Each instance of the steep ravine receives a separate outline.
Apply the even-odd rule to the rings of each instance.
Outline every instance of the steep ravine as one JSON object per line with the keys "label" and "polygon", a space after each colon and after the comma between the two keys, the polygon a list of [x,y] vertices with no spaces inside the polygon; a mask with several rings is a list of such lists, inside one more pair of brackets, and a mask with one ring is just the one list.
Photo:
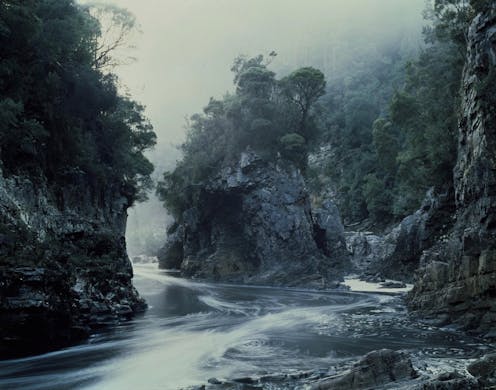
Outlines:
{"label": "steep ravine", "polygon": [[365,278],[395,277],[407,281],[415,281],[414,289],[407,298],[408,307],[421,316],[434,318],[439,324],[454,324],[461,328],[492,338],[496,337],[496,177],[495,142],[496,114],[494,110],[494,74],[496,67],[496,10],[494,6],[475,18],[469,31],[467,59],[463,76],[461,110],[457,163],[454,170],[454,188],[429,192],[421,208],[406,218],[388,233],[381,236],[368,233],[347,233],[347,244],[352,254],[352,261],[362,272]]}
{"label": "steep ravine", "polygon": [[145,303],[139,297],[131,282],[133,274],[131,265],[127,255],[124,235],[129,202],[119,185],[108,184],[105,188],[92,189],[83,175],[74,178],[64,187],[49,185],[43,175],[17,176],[4,177],[0,174],[0,342],[0,356],[4,358],[8,356],[39,352],[59,347],[86,337],[93,328],[112,324],[145,308]]}
{"label": "steep ravine", "polygon": [[421,256],[421,268],[418,272],[415,287],[408,300],[410,308],[425,315],[433,315],[447,322],[454,322],[467,328],[496,338],[496,161],[495,156],[496,130],[496,116],[494,102],[494,74],[496,67],[496,8],[494,4],[489,10],[475,18],[469,30],[467,61],[464,72],[462,91],[462,113],[459,130],[458,160],[454,171],[456,208],[456,222],[452,232],[446,239],[440,241]]}

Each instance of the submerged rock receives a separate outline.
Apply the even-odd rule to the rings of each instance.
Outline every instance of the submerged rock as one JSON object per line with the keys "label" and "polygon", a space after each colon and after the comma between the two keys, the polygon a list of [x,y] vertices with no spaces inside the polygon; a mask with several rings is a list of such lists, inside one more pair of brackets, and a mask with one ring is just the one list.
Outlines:
{"label": "submerged rock", "polygon": [[132,268],[126,252],[125,238],[126,212],[129,202],[120,186],[111,184],[94,192],[83,178],[75,178],[64,188],[51,188],[43,177],[26,177],[16,176],[4,178],[0,172],[0,284],[0,358],[39,352],[63,346],[87,336],[91,329],[116,322],[144,309],[145,305],[132,285]]}
{"label": "submerged rock", "polygon": [[210,180],[202,184],[198,201],[183,213],[181,222],[176,232],[172,234],[159,256],[161,267],[166,268],[179,265],[184,276],[234,282],[295,286],[304,286],[317,288],[329,286],[330,282],[341,279],[344,264],[347,260],[341,255],[344,248],[344,236],[340,226],[339,213],[327,203],[317,216],[320,239],[317,240],[309,197],[302,177],[298,170],[290,166],[282,166],[264,161],[252,152],[243,152],[237,164],[226,167]]}

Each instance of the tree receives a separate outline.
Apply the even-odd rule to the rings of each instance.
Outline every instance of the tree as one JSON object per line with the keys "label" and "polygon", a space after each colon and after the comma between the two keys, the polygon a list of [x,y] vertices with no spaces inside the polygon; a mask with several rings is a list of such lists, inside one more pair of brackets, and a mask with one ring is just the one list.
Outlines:
{"label": "tree", "polygon": [[97,2],[93,2],[85,5],[85,9],[91,16],[89,23],[94,25],[93,30],[95,34],[93,38],[93,65],[95,69],[109,71],[117,66],[127,64],[136,60],[127,53],[136,47],[132,44],[133,35],[139,32],[139,28],[135,16],[127,10],[116,5]]}
{"label": "tree", "polygon": [[308,126],[308,120],[311,108],[321,96],[324,96],[326,85],[325,77],[321,71],[311,67],[304,67],[295,71],[280,81],[280,88],[288,100],[297,106],[300,112],[299,129],[299,133],[303,136],[307,136]]}
{"label": "tree", "polygon": [[[278,81],[268,66],[275,53],[270,53],[268,61],[261,55],[252,58],[242,57],[236,58],[233,66],[235,93],[226,95],[220,100],[211,98],[203,112],[192,116],[188,124],[187,140],[179,147],[183,153],[182,159],[172,172],[166,172],[163,179],[157,187],[157,192],[167,208],[179,219],[187,208],[194,207],[200,196],[202,187],[218,170],[239,159],[240,153],[248,149],[255,151],[263,160],[276,162],[282,159],[297,166],[304,172],[307,164],[308,142],[313,140],[309,134],[304,135],[297,132],[302,113],[297,104],[290,102],[281,88],[284,83]],[[319,71],[310,69],[295,73],[292,79],[294,94],[301,87],[302,98],[294,96],[302,105],[307,117],[325,86]]]}
{"label": "tree", "polygon": [[78,5],[72,0],[45,0],[33,1],[8,0],[0,2],[0,118],[0,157],[4,174],[44,175],[50,184],[60,186],[85,180],[93,191],[100,191],[106,186],[114,186],[121,189],[131,203],[145,198],[146,191],[151,185],[150,174],[154,168],[144,155],[145,150],[153,146],[156,138],[151,125],[144,114],[144,107],[129,98],[118,93],[116,76],[110,73],[103,73],[100,66],[95,66],[96,39],[102,31],[98,20],[91,16],[87,9]]}

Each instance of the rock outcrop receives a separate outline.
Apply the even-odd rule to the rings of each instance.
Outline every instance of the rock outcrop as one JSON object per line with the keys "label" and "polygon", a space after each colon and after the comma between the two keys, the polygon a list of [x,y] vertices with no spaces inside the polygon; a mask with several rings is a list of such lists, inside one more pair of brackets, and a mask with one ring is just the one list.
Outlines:
{"label": "rock outcrop", "polygon": [[317,245],[323,252],[327,256],[344,264],[348,264],[350,259],[350,254],[346,245],[345,232],[341,217],[338,209],[334,202],[329,199],[326,199],[319,208],[317,208],[312,212],[314,219],[314,234]]}
{"label": "rock outcrop", "polygon": [[423,251],[431,247],[435,242],[446,234],[453,225],[454,201],[452,191],[448,190],[436,194],[432,188],[427,194],[419,210],[404,219],[388,233],[382,236],[376,235],[369,232],[346,232],[346,244],[352,256],[352,261],[356,272],[360,273],[364,279],[378,281],[373,278],[388,278],[409,282],[413,282],[415,271],[420,267],[420,261]]}
{"label": "rock outcrop", "polygon": [[312,389],[317,390],[353,390],[379,388],[392,382],[396,382],[407,381],[416,378],[418,375],[413,366],[409,356],[405,353],[384,349],[376,351],[372,351],[355,364],[350,370],[338,376],[319,383],[313,386]]}
{"label": "rock outcrop", "polygon": [[492,5],[484,13],[477,16],[470,27],[467,60],[464,72],[462,91],[462,115],[459,128],[458,160],[454,171],[456,203],[456,223],[449,237],[439,242],[423,254],[421,263],[414,289],[409,297],[409,307],[425,315],[431,315],[490,336],[496,337],[496,133],[495,90],[496,52],[496,6]]}
{"label": "rock outcrop", "polygon": [[130,262],[127,256],[125,241],[126,211],[129,204],[122,188],[110,185],[96,193],[89,190],[90,186],[82,176],[73,178],[65,187],[50,187],[43,176],[13,176],[5,178],[0,174],[0,358],[38,352],[62,346],[87,336],[92,328],[115,322],[145,308],[145,304],[139,297],[131,282],[133,274]]}
{"label": "rock outcrop", "polygon": [[289,166],[282,167],[265,161],[252,152],[243,152],[238,163],[223,169],[212,179],[202,184],[200,196],[194,206],[184,212],[176,232],[171,232],[170,239],[159,255],[162,267],[179,266],[185,276],[205,279],[234,282],[276,285],[318,287],[326,287],[330,281],[336,281],[342,277],[343,265],[347,260],[341,251],[345,248],[341,222],[333,220],[339,217],[337,210],[329,203],[318,213],[316,226],[312,213],[309,197],[303,179],[298,170]]}
{"label": "rock outcrop", "polygon": [[496,388],[496,355],[494,352],[493,354],[487,355],[476,361],[472,363],[467,367],[467,371],[477,379],[481,386],[484,386],[484,388]]}

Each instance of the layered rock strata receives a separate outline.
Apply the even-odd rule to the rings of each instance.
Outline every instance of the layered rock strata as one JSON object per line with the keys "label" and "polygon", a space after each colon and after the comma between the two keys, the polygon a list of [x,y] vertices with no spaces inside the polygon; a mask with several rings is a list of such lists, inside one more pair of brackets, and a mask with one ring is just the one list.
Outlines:
{"label": "layered rock strata", "polygon": [[476,17],[469,30],[467,60],[464,72],[462,91],[462,113],[459,129],[458,161],[454,171],[456,203],[456,222],[452,233],[445,239],[440,241],[431,249],[423,253],[414,289],[409,298],[410,308],[423,314],[439,317],[447,322],[454,322],[467,329],[472,329],[492,337],[496,337],[496,130],[496,7],[493,5],[485,12]]}

